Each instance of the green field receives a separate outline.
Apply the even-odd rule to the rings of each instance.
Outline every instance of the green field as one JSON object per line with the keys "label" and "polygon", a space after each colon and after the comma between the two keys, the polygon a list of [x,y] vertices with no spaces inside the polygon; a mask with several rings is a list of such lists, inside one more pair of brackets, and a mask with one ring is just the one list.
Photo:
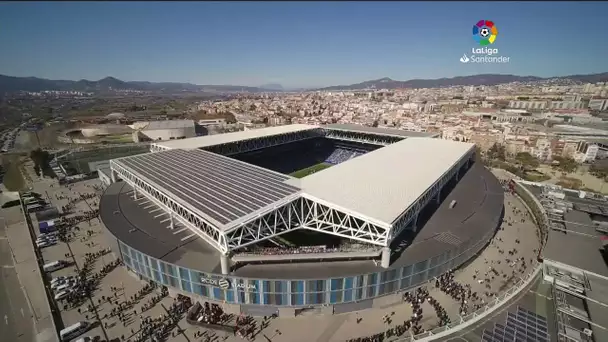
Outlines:
{"label": "green field", "polygon": [[290,174],[290,176],[297,178],[303,178],[314,173],[328,168],[334,165],[327,163],[320,163],[297,171]]}

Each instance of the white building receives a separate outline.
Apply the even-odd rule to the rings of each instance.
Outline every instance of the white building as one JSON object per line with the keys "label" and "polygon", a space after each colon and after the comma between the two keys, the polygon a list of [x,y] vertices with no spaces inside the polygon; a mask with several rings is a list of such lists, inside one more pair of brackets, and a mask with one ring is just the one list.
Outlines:
{"label": "white building", "polygon": [[133,134],[133,140],[136,142],[144,141],[148,140],[157,141],[180,139],[195,137],[196,135],[194,121],[192,120],[165,120],[163,121],[137,122],[132,125],[132,126],[135,131]]}
{"label": "white building", "polygon": [[608,99],[593,99],[589,100],[588,108],[592,110],[602,111],[604,110],[608,110]]}
{"label": "white building", "polygon": [[580,141],[577,146],[577,151],[574,156],[575,160],[580,163],[587,163],[592,162],[597,159],[598,153],[600,149],[598,144],[593,143],[589,143],[585,141]]}

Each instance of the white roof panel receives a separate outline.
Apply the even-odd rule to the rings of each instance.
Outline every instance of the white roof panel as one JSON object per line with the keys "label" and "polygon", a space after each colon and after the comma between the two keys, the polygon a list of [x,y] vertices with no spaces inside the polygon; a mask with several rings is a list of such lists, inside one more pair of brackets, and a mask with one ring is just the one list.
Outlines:
{"label": "white roof panel", "polygon": [[401,141],[300,179],[291,179],[285,182],[302,188],[304,193],[314,197],[390,225],[405,210],[417,200],[428,189],[469,152],[474,148],[474,144],[437,139],[412,137]]}
{"label": "white roof panel", "polygon": [[176,140],[172,140],[155,143],[154,145],[167,149],[187,149],[200,148],[245,140],[253,139],[263,137],[298,132],[318,128],[317,126],[301,124],[292,124],[294,125],[277,126],[229,133],[213,135]]}

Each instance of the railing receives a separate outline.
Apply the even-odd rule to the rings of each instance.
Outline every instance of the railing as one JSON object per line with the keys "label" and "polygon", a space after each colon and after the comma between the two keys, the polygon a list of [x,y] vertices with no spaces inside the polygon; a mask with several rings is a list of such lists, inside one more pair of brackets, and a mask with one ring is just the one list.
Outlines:
{"label": "railing", "polygon": [[523,277],[513,286],[498,296],[490,303],[476,311],[465,316],[461,316],[459,322],[439,327],[421,334],[404,337],[399,337],[395,339],[391,339],[385,340],[391,342],[429,341],[430,341],[451,335],[473,324],[487,316],[490,313],[503,306],[531,284],[538,276],[541,272],[542,268],[542,264],[536,263],[532,271],[528,273]]}
{"label": "railing", "polygon": [[460,316],[460,321],[456,323],[450,324],[427,331],[421,334],[404,337],[390,338],[385,341],[394,342],[430,341],[451,335],[465,328],[474,324],[505,304],[529,286],[541,274],[542,268],[542,262],[540,258],[540,254],[547,240],[548,230],[547,224],[548,220],[544,209],[541,204],[531,192],[518,182],[516,182],[515,191],[526,206],[530,213],[534,218],[540,233],[541,246],[539,249],[539,258],[535,263],[533,269],[523,277],[513,286],[506,291],[499,295],[490,303],[476,311],[465,316]]}

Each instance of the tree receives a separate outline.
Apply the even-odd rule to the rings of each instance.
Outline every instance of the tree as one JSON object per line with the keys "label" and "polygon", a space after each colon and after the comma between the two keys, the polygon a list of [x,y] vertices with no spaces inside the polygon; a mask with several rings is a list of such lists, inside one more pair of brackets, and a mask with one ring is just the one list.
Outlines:
{"label": "tree", "polygon": [[50,166],[51,157],[49,153],[40,149],[31,150],[30,157],[34,164],[34,168],[37,170],[42,170],[43,174],[51,177],[55,174]]}
{"label": "tree", "polygon": [[522,165],[525,169],[531,168],[533,169],[538,167],[540,164],[537,158],[536,158],[529,153],[527,152],[519,152],[515,157],[516,161]]}
{"label": "tree", "polygon": [[502,144],[494,143],[490,148],[486,154],[489,160],[490,159],[494,159],[502,161],[506,161],[506,153],[505,148]]}
{"label": "tree", "polygon": [[576,171],[578,167],[578,163],[573,159],[572,158],[560,157],[556,157],[553,159],[559,163],[554,167],[561,171],[567,173],[571,173]]}
{"label": "tree", "polygon": [[596,177],[602,179],[607,182],[608,182],[608,164],[605,163],[601,164],[597,162],[596,163],[592,165],[589,169],[589,173],[590,173]]}

